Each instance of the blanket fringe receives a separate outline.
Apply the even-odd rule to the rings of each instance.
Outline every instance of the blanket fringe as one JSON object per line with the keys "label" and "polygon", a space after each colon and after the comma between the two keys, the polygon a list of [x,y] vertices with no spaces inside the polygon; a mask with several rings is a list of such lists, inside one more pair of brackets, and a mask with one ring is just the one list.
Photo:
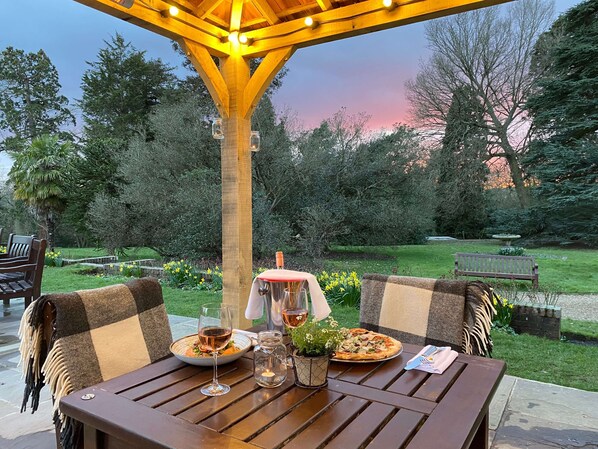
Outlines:
{"label": "blanket fringe", "polygon": [[18,334],[21,341],[19,346],[20,354],[19,366],[21,366],[22,376],[25,380],[25,388],[24,395],[21,407],[21,413],[26,410],[28,400],[31,396],[31,405],[32,413],[36,411],[39,405],[39,398],[41,389],[44,385],[44,381],[41,369],[41,359],[40,359],[42,340],[42,325],[32,325],[32,317],[36,303],[35,301],[27,307],[21,319]]}
{"label": "blanket fringe", "polygon": [[493,305],[494,292],[488,285],[477,281],[469,283],[467,289],[466,308],[470,313],[470,318],[474,321],[472,326],[465,320],[463,330],[462,349],[464,353],[473,355],[490,356],[492,351],[492,342],[490,334],[492,319],[496,311]]}
{"label": "blanket fringe", "polygon": [[59,400],[74,391],[74,390],[65,360],[65,356],[62,345],[62,340],[57,340],[49,352],[45,362],[41,369],[52,394],[53,398],[53,411],[58,414],[58,418],[61,423],[61,430],[65,428],[65,415],[59,411]]}

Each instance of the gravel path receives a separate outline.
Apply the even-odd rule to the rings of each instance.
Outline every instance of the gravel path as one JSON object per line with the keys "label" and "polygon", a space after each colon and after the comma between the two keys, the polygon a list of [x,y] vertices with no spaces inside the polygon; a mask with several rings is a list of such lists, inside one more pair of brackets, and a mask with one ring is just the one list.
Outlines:
{"label": "gravel path", "polygon": [[598,294],[578,294],[576,295],[562,295],[558,301],[557,306],[560,306],[562,310],[562,317],[578,320],[593,321],[598,322]]}

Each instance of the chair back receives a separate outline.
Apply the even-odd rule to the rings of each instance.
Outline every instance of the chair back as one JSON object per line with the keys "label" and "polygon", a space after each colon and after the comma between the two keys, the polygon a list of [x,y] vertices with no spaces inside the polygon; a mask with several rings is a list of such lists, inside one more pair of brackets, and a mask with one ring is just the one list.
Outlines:
{"label": "chair back", "polygon": [[[143,278],[101,288],[74,292],[44,295],[32,304],[24,316],[27,321],[20,324],[25,331],[23,341],[32,343],[21,345],[21,361],[27,369],[24,405],[31,398],[33,412],[39,402],[39,392],[45,383],[49,385],[55,405],[55,423],[62,446],[66,449],[73,449],[79,446],[82,429],[80,425],[60,412],[57,405],[61,398],[73,392],[140,368],[170,355],[171,332],[159,282],[153,278]],[[42,344],[34,343],[32,336],[42,334]]]}
{"label": "chair back", "polygon": [[457,351],[478,355],[488,355],[492,347],[489,331],[493,313],[492,300],[492,290],[484,283],[477,281],[451,280],[365,274],[362,283],[360,317],[360,327],[387,334],[403,342],[420,345],[450,346]]}
{"label": "chair back", "polygon": [[34,239],[34,236],[26,236],[13,234],[11,233],[8,238],[6,250],[7,257],[17,257],[28,258],[30,254],[31,248],[32,243]]}
{"label": "chair back", "polygon": [[44,238],[40,240],[32,238],[30,249],[29,262],[35,264],[36,266],[35,270],[25,272],[25,281],[29,282],[33,287],[33,299],[35,300],[41,296],[41,285],[45,261],[45,253],[47,246],[47,242]]}

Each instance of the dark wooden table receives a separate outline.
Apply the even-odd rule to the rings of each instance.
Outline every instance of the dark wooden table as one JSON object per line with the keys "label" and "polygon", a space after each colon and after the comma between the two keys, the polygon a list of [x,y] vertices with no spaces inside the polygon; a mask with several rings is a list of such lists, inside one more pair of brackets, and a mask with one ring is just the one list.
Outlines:
{"label": "dark wooden table", "polygon": [[[175,449],[277,447],[309,449],[323,447],[348,449],[366,447],[371,448],[448,449],[488,447],[488,406],[505,370],[505,365],[502,361],[462,355],[441,375],[433,375],[420,371],[404,371],[405,362],[421,348],[405,344],[403,354],[387,362],[362,364],[331,363],[328,387],[315,390],[300,388],[294,385],[292,373],[286,383],[275,389],[260,388],[253,380],[251,351],[236,362],[219,367],[219,380],[232,386],[230,394],[215,398],[208,398],[200,393],[200,386],[211,380],[212,370],[188,365],[170,358],[95,386],[72,394],[62,400],[60,406],[63,413],[85,423],[85,449],[171,448]],[[90,400],[81,400],[85,393],[92,393],[96,396]]]}

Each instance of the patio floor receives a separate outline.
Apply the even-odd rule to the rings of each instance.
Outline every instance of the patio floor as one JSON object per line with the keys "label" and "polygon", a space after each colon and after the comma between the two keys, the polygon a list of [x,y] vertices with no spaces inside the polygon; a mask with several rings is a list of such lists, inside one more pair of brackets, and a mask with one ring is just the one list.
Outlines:
{"label": "patio floor", "polygon": [[[529,449],[550,448],[574,449],[573,448],[598,449],[598,393],[590,392],[508,376],[504,377],[491,405],[490,422],[490,446],[495,449],[525,448]],[[46,449],[55,448],[55,439],[51,417],[52,404],[47,388],[43,389],[39,410],[34,414],[19,414],[23,388],[23,382],[20,375],[17,331],[23,308],[23,300],[12,300],[10,308],[4,308],[0,321],[0,449]],[[169,316],[174,339],[197,331],[197,320],[186,317]]]}

